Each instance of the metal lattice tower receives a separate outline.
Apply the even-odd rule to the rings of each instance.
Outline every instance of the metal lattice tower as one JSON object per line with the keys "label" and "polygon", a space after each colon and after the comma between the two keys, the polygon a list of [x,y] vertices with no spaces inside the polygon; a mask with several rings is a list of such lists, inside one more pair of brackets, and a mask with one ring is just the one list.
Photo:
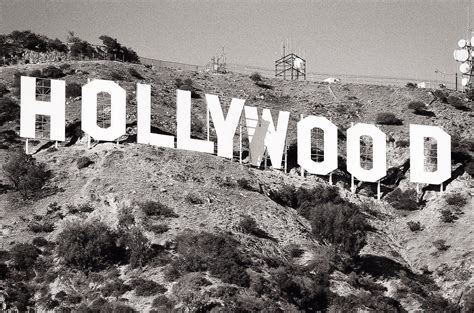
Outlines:
{"label": "metal lattice tower", "polygon": [[437,170],[437,143],[435,139],[433,138],[426,138],[424,144],[424,156],[425,156],[424,160],[424,165],[425,171],[429,172],[433,172]]}
{"label": "metal lattice tower", "polygon": [[371,137],[367,136],[361,136],[360,141],[360,157],[361,167],[364,169],[369,170],[373,168],[373,142]]}
{"label": "metal lattice tower", "polygon": [[322,129],[318,128],[314,128],[313,131],[314,136],[314,140],[311,141],[315,143],[313,144],[311,148],[311,159],[317,162],[323,162],[324,160],[324,132]]}
{"label": "metal lattice tower", "polygon": [[111,126],[111,115],[110,117],[111,109],[111,98],[109,94],[107,93],[102,92],[97,94],[97,125],[103,128],[107,128]]}
{"label": "metal lattice tower", "polygon": [[[51,80],[42,78],[36,78],[36,89],[35,87],[36,95],[36,100],[40,101],[44,101],[48,102],[51,101]],[[50,116],[38,115],[36,116],[35,135],[36,138],[45,139],[49,139],[50,135]]]}

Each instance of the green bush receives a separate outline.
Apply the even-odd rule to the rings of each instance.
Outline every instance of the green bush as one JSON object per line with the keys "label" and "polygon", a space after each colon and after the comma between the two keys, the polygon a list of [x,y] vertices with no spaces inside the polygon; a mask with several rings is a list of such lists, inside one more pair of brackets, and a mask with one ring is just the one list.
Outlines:
{"label": "green bush", "polygon": [[172,300],[168,298],[164,295],[160,295],[153,300],[152,305],[153,307],[157,309],[161,312],[171,312],[174,308],[175,304]]}
{"label": "green bush", "polygon": [[78,158],[76,162],[78,169],[81,169],[87,167],[92,164],[95,163],[88,157],[84,156],[79,158]]}
{"label": "green bush", "polygon": [[96,50],[89,42],[83,40],[76,36],[75,36],[74,32],[70,31],[67,37],[67,41],[69,45],[69,52],[72,57],[83,58],[83,57],[87,57],[92,58]]}
{"label": "green bush", "polygon": [[443,103],[448,103],[448,93],[443,91],[439,89],[438,89],[433,92],[433,94]]}
{"label": "green bush", "polygon": [[289,254],[291,257],[296,258],[301,257],[305,252],[305,250],[300,247],[301,246],[295,244],[291,244],[288,248]]}
{"label": "green bush", "polygon": [[74,98],[78,97],[82,95],[82,88],[80,84],[76,83],[72,82],[74,83],[68,83],[66,86],[66,97],[73,98]]}
{"label": "green bush", "polygon": [[194,192],[191,192],[187,194],[185,198],[186,200],[187,201],[192,204],[204,204],[205,201],[204,200],[198,193]]}
{"label": "green bush", "polygon": [[409,141],[407,140],[398,140],[400,141],[396,141],[395,146],[397,147],[404,148],[409,147]]}
{"label": "green bush", "polygon": [[146,236],[142,232],[139,228],[133,226],[133,228],[125,232],[121,239],[123,246],[125,247],[127,258],[131,267],[134,268],[142,267],[148,262],[151,257],[150,243]]}
{"label": "green bush", "polygon": [[136,313],[137,311],[130,306],[122,303],[118,301],[113,301],[109,302],[103,298],[99,298],[94,300],[88,308],[85,304],[81,304],[75,312],[84,312],[90,313],[88,312],[109,313]]}
{"label": "green bush", "polygon": [[239,223],[239,227],[242,232],[251,235],[261,238],[275,240],[270,235],[259,227],[256,222],[255,219],[249,216],[245,216]]}
{"label": "green bush", "polygon": [[412,232],[419,231],[421,230],[421,226],[420,222],[409,221],[408,220],[407,225]]}
{"label": "green bush", "polygon": [[184,81],[179,78],[176,78],[175,83],[177,89],[189,91],[191,92],[191,97],[196,99],[200,98],[200,96],[196,91],[196,90],[193,85],[193,81],[189,78],[185,79]]}
{"label": "green bush", "polygon": [[262,81],[262,77],[259,73],[255,72],[253,73],[249,76],[252,81],[257,82]]}
{"label": "green bush", "polygon": [[118,278],[108,282],[100,289],[101,293],[104,297],[115,297],[117,298],[121,296],[126,292],[132,290],[132,288],[128,285],[124,283],[121,279]]}
{"label": "green bush", "polygon": [[39,253],[38,248],[31,244],[27,243],[21,243],[14,245],[10,252],[11,260],[13,267],[19,270],[26,270],[31,269],[34,264],[39,257]]}
{"label": "green bush", "polygon": [[180,271],[185,273],[192,272],[208,271],[213,275],[226,283],[230,283],[245,287],[249,287],[249,277],[246,271],[247,261],[239,250],[239,242],[225,234],[213,234],[205,232],[200,233],[187,231],[176,236],[177,253],[180,255],[173,265]]}
{"label": "green bush", "polygon": [[140,63],[139,57],[135,51],[130,48],[123,46],[115,39],[109,36],[105,35],[101,35],[99,38],[103,43],[105,47],[110,59],[113,59],[114,55],[118,60],[122,60],[126,62],[136,63]]}
{"label": "green bush", "polygon": [[464,103],[462,99],[459,97],[452,95],[451,95],[447,98],[447,102],[457,109],[463,110],[467,109],[467,108]]}
{"label": "green bush", "polygon": [[312,228],[312,232],[316,239],[322,242],[327,241],[339,248],[342,251],[352,256],[356,256],[366,243],[366,233],[369,228],[366,220],[356,207],[348,203],[343,203],[337,204],[329,202],[313,207],[309,213],[309,217],[311,221]]}
{"label": "green bush", "polygon": [[120,73],[117,71],[112,71],[110,75],[110,79],[114,81],[120,81],[124,80],[124,76]]}
{"label": "green bush", "polygon": [[417,197],[417,193],[415,189],[411,188],[404,191],[402,191],[399,187],[386,196],[386,200],[390,203],[390,205],[396,209],[401,210],[410,210],[408,211],[417,210],[419,207]]}
{"label": "green bush", "polygon": [[284,265],[271,272],[271,275],[275,281],[277,291],[281,297],[297,307],[300,312],[324,312],[328,304],[330,292],[329,287],[329,276],[327,272],[313,271],[313,273],[308,269],[303,267],[291,265]]}
{"label": "green bush", "polygon": [[161,234],[167,232],[169,230],[169,226],[165,224],[156,224],[148,226],[148,229],[153,232],[157,234]]}
{"label": "green bush", "polygon": [[408,104],[408,109],[415,111],[415,112],[425,110],[426,108],[425,104],[423,102],[419,101],[413,101],[409,103]]}
{"label": "green bush", "polygon": [[448,244],[447,246],[445,240],[441,240],[441,239],[433,242],[433,246],[440,251],[445,251],[449,249],[449,248]]}
{"label": "green bush", "polygon": [[28,227],[31,231],[35,233],[44,232],[48,233],[54,231],[54,224],[51,222],[41,222],[43,223],[37,222],[33,222],[29,224]]}
{"label": "green bush", "polygon": [[440,220],[445,223],[452,223],[459,218],[450,210],[448,209],[444,209],[440,211]]}
{"label": "green bush", "polygon": [[28,74],[29,77],[42,78],[43,76],[43,75],[40,69],[36,69],[32,71]]}
{"label": "green bush", "polygon": [[403,121],[395,116],[395,114],[386,112],[382,113],[378,113],[375,120],[377,124],[386,125],[402,125],[403,123]]}
{"label": "green bush", "polygon": [[459,193],[453,193],[446,195],[445,198],[446,203],[453,206],[462,207],[466,205],[467,204],[467,200],[465,196],[464,196]]}
{"label": "green bush", "polygon": [[318,185],[311,189],[301,188],[297,189],[289,185],[284,185],[279,190],[270,192],[270,198],[282,205],[297,209],[298,213],[307,219],[311,221],[313,234],[315,238],[323,242],[329,242],[350,255],[355,256],[365,244],[366,233],[368,229],[368,225],[363,215],[359,212],[360,208],[342,198],[339,193],[337,187],[331,186]]}
{"label": "green bush", "polygon": [[137,70],[133,68],[129,68],[128,71],[131,76],[137,79],[141,80],[145,79],[144,78]]}
{"label": "green bush", "polygon": [[164,286],[160,284],[153,281],[139,278],[135,279],[132,279],[129,283],[131,287],[135,290],[135,294],[138,296],[142,296],[144,297],[165,293],[167,290]]}
{"label": "green bush", "polygon": [[39,191],[50,177],[50,172],[46,170],[46,164],[36,162],[36,160],[30,155],[25,154],[21,149],[10,154],[6,163],[2,167],[5,176],[13,186],[22,196],[25,199]]}
{"label": "green bush", "polygon": [[125,251],[117,245],[118,235],[110,229],[104,223],[95,221],[88,223],[74,223],[69,225],[58,235],[57,250],[58,256],[62,258],[67,265],[84,270],[99,270],[104,268],[123,259]]}
{"label": "green bush", "polygon": [[119,228],[128,229],[135,225],[135,218],[134,216],[131,208],[126,207],[120,210],[118,216],[118,222]]}
{"label": "green bush", "polygon": [[0,83],[0,97],[2,97],[6,94],[10,92],[6,85],[2,83]]}
{"label": "green bush", "polygon": [[257,189],[253,187],[251,183],[248,179],[244,178],[239,178],[241,179],[237,179],[237,185],[241,188],[250,191],[257,191]]}
{"label": "green bush", "polygon": [[43,237],[36,237],[32,240],[32,244],[37,247],[43,247],[48,245],[50,243]]}
{"label": "green bush", "polygon": [[465,171],[472,177],[474,177],[474,161],[471,161],[467,163],[465,167]]}
{"label": "green bush", "polygon": [[12,121],[19,119],[20,115],[20,108],[18,104],[11,98],[7,96],[4,96],[0,97],[0,126],[1,126],[7,122]]}
{"label": "green bush", "polygon": [[48,66],[42,70],[42,76],[43,78],[56,79],[64,77],[65,75],[61,69],[52,65]]}
{"label": "green bush", "polygon": [[256,80],[255,85],[261,88],[266,89],[273,90],[274,88],[274,87],[261,81],[257,81]]}
{"label": "green bush", "polygon": [[139,204],[140,207],[144,214],[148,216],[154,216],[169,217],[174,218],[179,216],[172,210],[172,209],[165,205],[159,202],[155,201],[147,201]]}

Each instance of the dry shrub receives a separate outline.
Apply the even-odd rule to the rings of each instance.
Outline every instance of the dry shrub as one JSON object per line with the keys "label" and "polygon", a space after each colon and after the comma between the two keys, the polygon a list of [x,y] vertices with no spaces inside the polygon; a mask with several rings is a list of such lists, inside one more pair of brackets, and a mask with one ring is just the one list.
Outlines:
{"label": "dry shrub", "polygon": [[377,124],[386,125],[402,125],[403,123],[403,121],[395,116],[395,114],[386,112],[382,113],[378,113],[375,120]]}
{"label": "dry shrub", "polygon": [[213,234],[205,232],[195,232],[187,231],[180,234],[176,237],[177,251],[179,255],[178,259],[174,263],[175,268],[183,273],[204,271],[208,271],[213,275],[219,278],[224,282],[229,283],[236,284],[240,286],[249,286],[249,277],[246,271],[247,261],[242,253],[238,250],[239,242],[226,234]]}
{"label": "dry shrub", "polygon": [[164,204],[160,202],[154,201],[147,201],[139,204],[139,206],[145,215],[150,216],[154,216],[169,217],[174,218],[179,216],[170,208]]}
{"label": "dry shrub", "polygon": [[15,190],[19,191],[23,198],[25,199],[34,194],[39,192],[46,182],[51,176],[49,171],[46,170],[46,164],[44,163],[38,162],[30,155],[25,154],[21,149],[10,154],[6,163],[2,167],[4,174],[13,186]]}

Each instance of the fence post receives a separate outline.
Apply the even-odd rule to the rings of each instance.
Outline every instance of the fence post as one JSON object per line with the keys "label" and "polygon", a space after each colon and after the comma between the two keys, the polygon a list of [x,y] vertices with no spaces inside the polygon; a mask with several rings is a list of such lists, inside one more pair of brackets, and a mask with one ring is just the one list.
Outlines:
{"label": "fence post", "polygon": [[209,110],[207,102],[206,103],[206,123],[207,127],[206,125],[207,131],[207,141],[211,140],[210,139],[210,127],[209,122],[210,124],[209,117]]}
{"label": "fence post", "polygon": [[239,163],[242,164],[242,118],[240,118],[239,129]]}
{"label": "fence post", "polygon": [[[304,169],[301,165],[300,167],[301,171],[301,177],[304,177]],[[300,114],[300,121],[303,120],[304,116],[303,114]],[[311,153],[311,150],[310,151]]]}

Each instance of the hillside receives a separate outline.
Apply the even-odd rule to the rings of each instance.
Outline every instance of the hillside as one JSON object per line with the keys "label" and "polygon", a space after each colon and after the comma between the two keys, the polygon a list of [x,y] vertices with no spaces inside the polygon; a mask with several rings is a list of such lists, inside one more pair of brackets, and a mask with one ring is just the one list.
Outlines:
{"label": "hillside", "polygon": [[[462,110],[448,103],[433,90],[402,87],[284,81],[264,78],[260,87],[247,76],[233,73],[221,74],[150,68],[138,64],[98,61],[0,67],[0,83],[9,89],[5,96],[18,103],[15,77],[20,72],[26,75],[53,65],[60,69],[66,84],[86,84],[88,77],[114,80],[127,90],[127,116],[128,134],[116,143],[93,142],[90,150],[80,131],[80,97],[69,97],[67,104],[67,141],[56,148],[47,141],[30,141],[32,156],[52,173],[41,191],[24,197],[11,184],[4,172],[0,173],[0,304],[7,307],[74,310],[83,312],[150,311],[232,312],[319,311],[341,312],[357,310],[380,311],[468,311],[474,308],[474,228],[472,164],[473,122],[472,104],[466,100]],[[161,132],[176,134],[175,101],[177,84],[194,90],[192,135],[204,139],[206,135],[204,94],[216,94],[227,107],[232,97],[245,99],[247,105],[273,109],[274,118],[279,109],[291,112],[288,140],[290,146],[288,174],[270,168],[263,170],[212,155],[136,144],[136,102],[133,94],[136,82],[152,84],[152,126]],[[378,113],[390,112],[403,121],[403,125],[379,125],[391,139],[387,157],[392,176],[383,181],[384,196],[380,202],[374,199],[375,184],[359,184],[355,195],[349,191],[350,178],[345,169],[345,130],[354,122],[374,123]],[[453,178],[442,195],[438,186],[424,186],[418,198],[409,193],[415,187],[408,179],[409,149],[406,145],[409,124],[437,125],[453,137]],[[301,114],[325,116],[340,128],[339,145],[341,166],[334,176],[335,187],[329,186],[327,177],[300,176],[295,154],[296,124]],[[16,148],[23,149],[25,144],[18,136],[19,125],[17,112],[0,127],[0,164],[6,164]],[[428,105],[423,114],[416,114],[406,106],[416,100]],[[465,98],[461,93],[445,90],[446,96]],[[244,133],[244,150],[249,148]]]}

